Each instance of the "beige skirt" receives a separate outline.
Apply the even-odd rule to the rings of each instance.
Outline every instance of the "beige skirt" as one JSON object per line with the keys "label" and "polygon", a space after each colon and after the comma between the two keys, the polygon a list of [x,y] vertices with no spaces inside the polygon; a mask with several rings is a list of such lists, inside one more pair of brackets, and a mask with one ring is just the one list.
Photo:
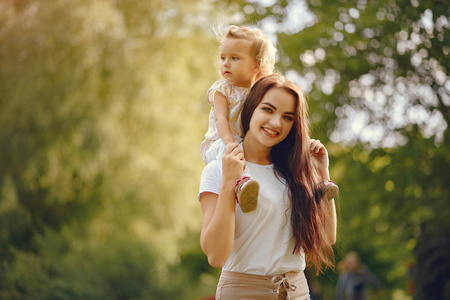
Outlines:
{"label": "beige skirt", "polygon": [[270,276],[256,275],[226,271],[222,271],[216,291],[216,300],[259,299],[275,300],[284,299],[297,299],[301,300],[310,299],[309,290],[305,276],[303,272],[296,273],[292,272],[280,275]]}

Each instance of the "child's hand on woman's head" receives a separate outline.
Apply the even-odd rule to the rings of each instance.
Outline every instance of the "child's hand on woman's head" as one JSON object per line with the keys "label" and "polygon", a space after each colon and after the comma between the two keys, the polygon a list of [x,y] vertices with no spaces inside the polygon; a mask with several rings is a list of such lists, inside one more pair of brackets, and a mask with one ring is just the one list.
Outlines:
{"label": "child's hand on woman's head", "polygon": [[324,179],[329,180],[329,175],[328,170],[329,164],[328,153],[324,145],[318,140],[313,139],[309,139],[310,143],[310,148],[312,156],[313,164],[316,169],[323,178]]}
{"label": "child's hand on woman's head", "polygon": [[230,143],[226,145],[226,150],[224,155],[222,159],[223,173],[223,179],[227,179],[229,180],[236,181],[240,179],[242,175],[243,170],[245,166],[245,162],[243,150],[239,146],[239,144],[235,143]]}

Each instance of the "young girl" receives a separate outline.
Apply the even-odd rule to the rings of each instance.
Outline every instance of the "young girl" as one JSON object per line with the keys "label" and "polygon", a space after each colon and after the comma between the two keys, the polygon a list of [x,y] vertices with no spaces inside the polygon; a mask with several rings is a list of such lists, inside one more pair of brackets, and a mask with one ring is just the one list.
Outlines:
{"label": "young girl", "polygon": [[[280,75],[275,74],[263,78],[254,84],[244,104],[242,112],[242,125],[245,136],[241,148],[235,143],[228,143],[220,169],[220,161],[215,161],[207,165],[202,174],[199,195],[203,216],[201,236],[201,246],[211,266],[222,268],[215,299],[309,299],[308,286],[303,272],[307,263],[315,265],[318,272],[333,265],[333,253],[332,246],[335,242],[337,222],[334,200],[321,197],[316,182],[329,181],[329,164],[327,151],[320,141],[309,138],[307,119],[307,104],[303,94],[297,86]],[[241,177],[244,164],[250,170],[253,177],[261,183],[257,209],[248,215],[241,212],[235,206],[233,183]]]}
{"label": "young girl", "polygon": [[[202,157],[207,164],[216,159],[221,159],[225,150],[225,146],[231,143],[241,142],[243,138],[240,115],[243,103],[249,90],[256,80],[272,73],[274,69],[276,49],[260,29],[244,27],[230,26],[225,34],[220,40],[220,72],[223,78],[214,83],[207,93],[207,98],[211,106],[209,118],[209,127],[204,140],[200,146]],[[235,184],[236,198],[243,212],[252,212],[256,208],[259,189],[259,184],[252,179],[248,171],[244,171],[243,176]]]}

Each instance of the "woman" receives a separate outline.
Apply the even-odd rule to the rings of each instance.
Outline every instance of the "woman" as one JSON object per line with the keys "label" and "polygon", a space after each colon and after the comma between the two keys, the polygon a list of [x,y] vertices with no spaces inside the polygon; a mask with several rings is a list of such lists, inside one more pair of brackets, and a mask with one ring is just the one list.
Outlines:
{"label": "woman", "polygon": [[[212,267],[223,268],[216,293],[216,299],[309,299],[309,292],[303,271],[306,265],[306,260],[320,272],[322,268],[332,266],[332,246],[336,238],[336,214],[334,200],[322,200],[319,182],[329,181],[327,150],[320,142],[309,138],[307,122],[307,105],[304,95],[297,86],[282,76],[275,74],[260,79],[252,88],[244,104],[241,117],[245,137],[241,147],[236,144],[228,144],[222,162],[213,162],[205,167],[201,179],[199,197],[203,214],[201,246]],[[244,165],[261,186],[257,209],[245,215],[236,204],[234,185],[241,176]]]}

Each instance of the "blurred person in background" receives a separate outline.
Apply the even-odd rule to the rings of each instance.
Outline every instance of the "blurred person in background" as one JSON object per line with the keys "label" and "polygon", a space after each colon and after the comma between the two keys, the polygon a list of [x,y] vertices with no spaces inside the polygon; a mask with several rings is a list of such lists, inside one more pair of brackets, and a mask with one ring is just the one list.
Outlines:
{"label": "blurred person in background", "polygon": [[368,287],[372,284],[378,293],[381,288],[381,284],[377,278],[370,273],[366,266],[362,264],[359,256],[357,252],[353,251],[348,253],[344,259],[339,263],[338,268],[341,272],[338,279],[335,297],[336,300],[364,300],[368,299]]}

